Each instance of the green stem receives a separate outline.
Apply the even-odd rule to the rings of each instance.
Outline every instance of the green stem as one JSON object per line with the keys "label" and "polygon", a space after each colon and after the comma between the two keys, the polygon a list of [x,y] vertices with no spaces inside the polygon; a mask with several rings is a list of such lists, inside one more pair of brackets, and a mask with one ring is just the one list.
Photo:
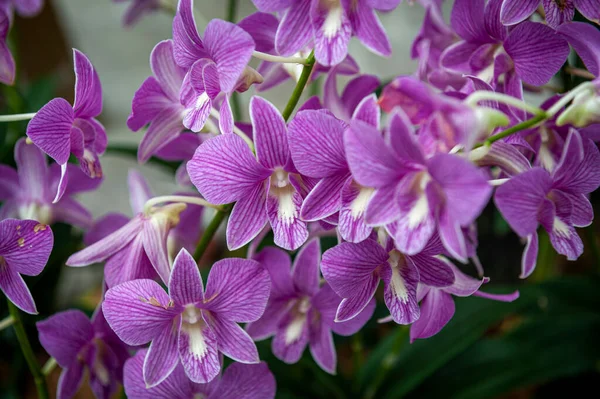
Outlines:
{"label": "green stem", "polygon": [[14,324],[15,320],[12,316],[7,316],[6,318],[0,321],[0,331]]}
{"label": "green stem", "polygon": [[31,373],[33,376],[39,399],[48,399],[49,395],[45,380],[30,343],[20,317],[18,308],[8,299],[8,306],[10,314],[14,320],[14,324],[13,326],[23,354],[28,365]]}
{"label": "green stem", "polygon": [[224,220],[228,213],[231,208],[226,205],[223,210],[216,212],[211,221],[204,232],[202,236],[194,254],[194,258],[199,262],[203,256],[205,252],[221,224]]}
{"label": "green stem", "polygon": [[[242,110],[240,102],[239,93],[234,92],[231,97],[231,103],[234,120],[239,121],[242,117]],[[228,2],[226,19],[227,21],[235,23],[236,19],[238,2],[237,0],[229,0]]]}
{"label": "green stem", "polygon": [[306,86],[313,69],[315,62],[314,51],[310,53],[310,54],[306,60],[306,64],[303,68],[300,78],[297,83],[287,104],[282,114],[285,121],[287,121],[290,117],[298,103],[303,92]]}
{"label": "green stem", "polygon": [[495,142],[499,140],[507,137],[520,131],[528,129],[547,119],[548,115],[544,112],[538,114],[532,118],[522,122],[507,129],[495,135],[490,137],[482,144],[476,145],[475,148],[480,147],[483,145],[490,146]]}

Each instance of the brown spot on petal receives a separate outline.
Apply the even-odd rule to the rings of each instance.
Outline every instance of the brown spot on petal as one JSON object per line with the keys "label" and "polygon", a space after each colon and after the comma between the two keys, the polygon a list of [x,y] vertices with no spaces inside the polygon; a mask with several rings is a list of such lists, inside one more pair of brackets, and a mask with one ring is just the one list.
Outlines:
{"label": "brown spot on petal", "polygon": [[25,243],[25,241],[23,237],[22,237],[18,239],[17,242],[19,246],[19,247],[23,247]]}
{"label": "brown spot on petal", "polygon": [[34,232],[37,233],[40,231],[45,231],[47,229],[47,225],[41,223],[34,226]]}
{"label": "brown spot on petal", "polygon": [[17,225],[16,229],[17,231],[21,229],[23,227],[21,225]]}

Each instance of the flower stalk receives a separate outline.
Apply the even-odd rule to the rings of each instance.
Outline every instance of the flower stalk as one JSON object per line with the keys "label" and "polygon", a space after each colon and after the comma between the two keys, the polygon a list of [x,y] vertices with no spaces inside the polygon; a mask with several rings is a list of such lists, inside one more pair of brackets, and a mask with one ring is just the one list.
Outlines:
{"label": "flower stalk", "polygon": [[306,86],[313,69],[315,62],[314,51],[306,58],[306,63],[302,71],[301,75],[283,112],[282,115],[285,121],[289,121],[288,120],[297,105],[302,94]]}
{"label": "flower stalk", "polygon": [[23,354],[27,363],[34,380],[39,399],[49,399],[49,394],[44,375],[42,373],[32,348],[20,317],[18,308],[8,299],[8,308],[11,316],[14,320],[13,326]]}
{"label": "flower stalk", "polygon": [[6,318],[0,321],[0,331],[14,324],[15,323],[15,319],[11,316],[7,316]]}
{"label": "flower stalk", "polygon": [[307,59],[300,57],[289,57],[277,56],[257,51],[254,51],[252,55],[255,58],[265,61],[279,63],[284,63],[301,64],[307,66],[310,64],[310,55]]}
{"label": "flower stalk", "polygon": [[0,115],[0,122],[12,122],[29,120],[33,118],[36,114],[37,113],[24,113],[22,114],[2,115]]}
{"label": "flower stalk", "polygon": [[163,203],[170,202],[174,202],[190,204],[198,205],[212,208],[217,210],[221,210],[224,208],[221,206],[212,204],[205,200],[201,198],[191,196],[175,195],[168,196],[164,196],[154,197],[145,202],[144,208],[144,212],[148,213],[152,207]]}

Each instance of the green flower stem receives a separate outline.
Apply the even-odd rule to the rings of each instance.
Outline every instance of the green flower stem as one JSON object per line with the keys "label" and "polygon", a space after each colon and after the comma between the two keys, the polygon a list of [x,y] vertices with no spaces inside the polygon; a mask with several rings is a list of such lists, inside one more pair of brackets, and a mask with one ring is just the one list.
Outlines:
{"label": "green flower stem", "polygon": [[23,114],[2,115],[0,115],[0,122],[8,122],[23,121],[32,119],[36,114],[37,113],[25,113]]}
{"label": "green flower stem", "polygon": [[5,329],[5,328],[9,327],[14,324],[15,320],[12,316],[7,316],[6,318],[0,321],[0,331]]}
{"label": "green flower stem", "polygon": [[42,373],[28,338],[20,317],[18,308],[8,299],[8,308],[11,316],[14,320],[14,324],[13,326],[23,354],[27,363],[31,373],[33,376],[39,399],[49,399],[49,394],[44,375]]}
{"label": "green flower stem", "polygon": [[288,102],[282,114],[285,121],[287,121],[290,117],[298,103],[303,92],[306,86],[313,69],[315,63],[314,50],[307,58],[300,77],[295,87],[291,97]]}
{"label": "green flower stem", "polygon": [[44,376],[48,376],[55,368],[57,366],[57,362],[55,358],[51,357],[52,358],[49,358],[42,368],[42,373]]}
{"label": "green flower stem", "polygon": [[224,220],[232,207],[228,205],[225,205],[223,210],[217,211],[213,217],[213,218],[207,227],[202,236],[194,254],[194,257],[198,263],[203,256],[205,252],[221,224]]}
{"label": "green flower stem", "polygon": [[473,148],[478,148],[484,145],[489,147],[495,142],[499,140],[507,137],[518,132],[528,129],[547,119],[549,114],[542,112],[531,118],[498,133],[490,137],[482,143],[476,144]]}
{"label": "green flower stem", "polygon": [[[242,110],[240,102],[239,93],[235,91],[231,96],[230,100],[231,100],[232,113],[235,121],[241,120],[242,116]],[[237,0],[229,0],[228,2],[226,19],[227,21],[235,23],[236,21],[238,2]]]}

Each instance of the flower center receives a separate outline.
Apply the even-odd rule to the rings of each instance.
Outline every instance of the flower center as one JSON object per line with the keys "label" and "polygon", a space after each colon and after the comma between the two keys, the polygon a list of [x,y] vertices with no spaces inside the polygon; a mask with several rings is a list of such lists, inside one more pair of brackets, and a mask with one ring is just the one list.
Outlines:
{"label": "flower center", "polygon": [[327,15],[323,24],[322,29],[324,36],[329,39],[337,35],[338,31],[341,30],[343,13],[344,11],[341,5],[340,0],[321,0],[321,6],[327,11]]}
{"label": "flower center", "polygon": [[396,250],[392,250],[389,254],[388,262],[391,268],[392,274],[390,282],[390,286],[394,295],[398,298],[404,303],[408,303],[408,291],[405,284],[403,279],[400,273],[400,269],[403,267],[406,260],[403,254]]}
{"label": "flower center", "polygon": [[297,209],[294,203],[293,198],[295,191],[294,187],[289,183],[289,174],[283,168],[277,167],[273,172],[270,179],[270,187],[269,194],[272,196],[277,198],[278,204],[277,216],[279,220],[288,225],[292,223],[297,216]]}
{"label": "flower center", "polygon": [[301,297],[296,303],[293,307],[290,312],[293,316],[292,321],[288,325],[285,331],[285,344],[288,345],[293,343],[297,341],[301,336],[305,325],[307,321],[307,314],[310,309],[310,301],[308,297]]}
{"label": "flower center", "polygon": [[50,224],[52,220],[52,214],[50,206],[46,204],[41,204],[35,201],[33,201],[23,206],[19,207],[19,218],[25,220],[38,220],[42,224]]}
{"label": "flower center", "polygon": [[189,351],[197,358],[202,359],[206,353],[207,349],[207,344],[202,331],[206,326],[206,325],[202,316],[202,311],[192,304],[188,304],[185,308],[182,314],[182,322],[181,329],[187,336],[189,340]]}

